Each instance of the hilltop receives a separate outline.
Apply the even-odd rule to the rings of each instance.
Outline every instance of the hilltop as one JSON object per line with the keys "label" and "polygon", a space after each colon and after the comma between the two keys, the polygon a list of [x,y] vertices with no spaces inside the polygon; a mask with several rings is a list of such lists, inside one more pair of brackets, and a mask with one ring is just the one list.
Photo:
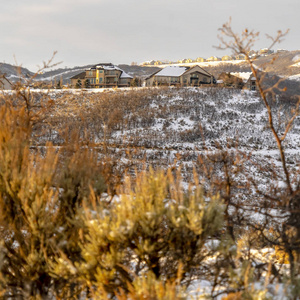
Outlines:
{"label": "hilltop", "polygon": [[[272,75],[277,75],[286,79],[299,80],[300,76],[300,50],[294,51],[285,51],[259,57],[255,62],[258,68],[263,68],[264,64],[272,62],[265,71],[269,72]],[[198,65],[206,70],[216,78],[223,72],[249,72],[250,69],[246,61],[242,60],[234,60],[230,61],[195,62],[189,63],[171,64],[174,66],[178,65],[185,66],[189,66]],[[47,70],[42,74],[37,74],[35,81],[49,82],[62,79],[63,84],[68,84],[71,77],[78,74],[91,67],[93,65],[85,65],[83,66],[78,66],[67,68],[60,68],[52,70]],[[118,66],[131,76],[136,77],[145,78],[158,70],[168,65],[169,64],[165,64],[157,66],[145,66],[121,64]],[[0,73],[5,74],[11,81],[15,81],[20,78],[17,67],[3,63],[0,66]],[[35,73],[25,68],[20,68],[22,76],[31,76]]]}
{"label": "hilltop", "polygon": [[[48,83],[61,80],[62,79],[63,84],[70,84],[70,78],[95,65],[85,65],[83,66],[77,66],[69,68],[68,67],[48,70],[46,70],[43,72],[36,75],[35,80],[36,81],[44,82]],[[34,72],[30,71],[25,68],[19,68],[15,66],[8,64],[0,64],[0,74],[5,74],[10,81],[15,82],[25,77],[29,78],[29,77],[34,75]],[[117,66],[122,69],[128,74],[134,77],[136,76],[142,78],[146,77],[150,75],[160,69],[156,67],[148,67],[132,66],[124,64]]]}
{"label": "hilltop", "polygon": [[[295,51],[283,51],[266,55],[262,55],[258,57],[255,61],[255,65],[260,69],[266,71],[272,75],[276,75],[281,77],[285,77],[288,79],[296,79],[296,80],[300,78],[300,49]],[[206,70],[212,74],[216,77],[223,72],[249,72],[251,71],[248,64],[245,60],[228,60],[224,61],[213,61],[181,63],[163,64],[157,66],[163,68],[170,65],[175,66],[191,66],[198,65]],[[265,65],[267,68],[265,69]]]}

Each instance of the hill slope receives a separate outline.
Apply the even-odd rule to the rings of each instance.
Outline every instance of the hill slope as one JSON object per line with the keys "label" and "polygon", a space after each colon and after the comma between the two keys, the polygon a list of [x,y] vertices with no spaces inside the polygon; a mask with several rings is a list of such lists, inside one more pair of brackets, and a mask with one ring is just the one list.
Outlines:
{"label": "hill slope", "polygon": [[[300,76],[300,50],[295,51],[288,51],[261,57],[257,59],[256,64],[259,68],[263,68],[264,64],[272,62],[273,58],[277,58],[268,67],[266,71],[274,75],[285,77],[288,79],[299,80]],[[224,62],[221,61],[217,62],[212,62],[196,63],[197,64],[209,72],[217,78],[221,72],[249,72],[250,68],[245,61],[228,61]],[[62,68],[46,71],[42,74],[37,75],[36,80],[49,82],[55,80],[59,80],[62,78],[64,84],[70,83],[69,82],[70,77],[78,74],[93,65],[86,65],[84,66],[76,66],[72,68]],[[124,64],[118,66],[130,75],[144,78],[155,72],[165,65],[157,66],[131,66]],[[19,79],[17,67],[7,64],[0,64],[0,73],[7,74],[8,78],[14,81]],[[22,76],[32,76],[33,72],[21,67],[21,72]],[[195,65],[195,63],[188,63],[190,64],[179,64],[181,65],[190,66]]]}

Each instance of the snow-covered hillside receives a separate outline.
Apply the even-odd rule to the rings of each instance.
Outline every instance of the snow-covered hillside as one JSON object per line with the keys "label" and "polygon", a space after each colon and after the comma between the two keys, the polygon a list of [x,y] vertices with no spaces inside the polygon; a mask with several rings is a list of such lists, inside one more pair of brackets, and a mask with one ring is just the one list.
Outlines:
{"label": "snow-covered hillside", "polygon": [[[31,147],[32,154],[37,148],[43,154],[45,149],[53,148],[47,142],[52,141],[61,155],[62,160],[66,160],[64,154],[78,150],[92,155],[92,162],[76,157],[69,162],[72,167],[80,160],[85,174],[93,164],[104,168],[114,192],[121,186],[123,178],[136,177],[136,172],[151,166],[155,169],[164,169],[173,174],[168,202],[162,195],[162,209],[174,201],[173,193],[178,195],[179,210],[185,213],[172,216],[178,229],[183,218],[189,220],[188,230],[193,226],[198,229],[200,223],[193,223],[190,215],[209,215],[202,209],[212,199],[220,198],[219,208],[224,209],[223,229],[209,237],[195,255],[205,253],[197,268],[193,267],[192,277],[188,281],[187,298],[205,293],[213,294],[215,299],[221,300],[224,295],[233,289],[224,290],[231,284],[231,277],[239,281],[248,280],[248,273],[242,273],[244,261],[249,262],[254,274],[252,294],[257,289],[260,294],[276,300],[283,299],[285,285],[279,280],[288,274],[289,264],[284,252],[275,247],[283,244],[277,237],[292,212],[286,209],[290,194],[286,195],[289,187],[298,194],[299,188],[300,145],[300,117],[295,117],[294,124],[283,143],[290,183],[288,187],[277,146],[268,124],[267,111],[257,92],[251,91],[209,87],[205,88],[153,88],[85,90],[22,90],[27,98],[43,106],[35,105],[41,114],[35,116]],[[272,99],[268,99],[273,113],[275,129],[281,138],[296,106],[295,99],[277,95]],[[101,224],[110,212],[110,207],[128,207],[135,210],[136,204],[121,202],[128,197],[113,197],[108,201],[110,191],[93,198],[101,204],[109,203],[106,210],[99,210],[99,220],[89,219],[89,224]],[[183,186],[183,191],[192,191],[199,182],[200,187],[198,191],[204,201],[186,208],[184,192],[175,185]],[[185,250],[201,243],[202,228],[194,244],[184,242],[191,232],[181,234],[179,240]],[[6,102],[11,97],[17,102],[18,94],[12,91],[2,92]],[[142,218],[157,217],[157,211],[150,208]],[[129,269],[136,263],[131,252],[129,256]],[[120,221],[113,233],[124,232]],[[234,263],[221,274],[220,267],[227,266],[229,260]],[[169,260],[161,257],[158,262],[163,267]],[[209,228],[213,222],[204,218],[205,228]],[[164,218],[160,218],[158,224],[165,230]],[[145,208],[155,197],[151,195],[145,202]],[[259,238],[262,232],[268,237],[267,242]],[[229,237],[230,231],[236,239],[236,245]],[[102,175],[95,170],[95,182]],[[91,215],[95,219],[98,213],[94,208]],[[161,182],[158,177],[154,177],[155,184]],[[121,211],[126,220],[131,218]],[[78,177],[81,181],[83,173],[79,172]],[[137,223],[132,228],[143,227]],[[278,278],[279,290],[275,286]],[[130,189],[124,188],[126,195]],[[152,228],[147,223],[144,228]],[[180,260],[184,257],[179,253]]]}
{"label": "snow-covered hillside", "polygon": [[[67,91],[58,91],[51,94],[56,104],[50,118],[49,123],[54,121],[57,127],[57,118],[63,120],[59,127],[64,127],[66,122],[78,127],[83,131],[88,130],[90,136],[96,144],[102,145],[104,137],[107,145],[115,153],[131,148],[135,149],[131,156],[135,159],[141,160],[146,159],[149,163],[166,167],[180,156],[180,161],[192,164],[203,151],[214,151],[220,149],[234,148],[263,157],[279,158],[275,141],[268,126],[266,109],[256,92],[243,90],[210,88],[183,88],[179,89],[171,88],[159,89],[145,89],[104,91],[98,92],[91,90],[84,92],[71,93]],[[290,161],[295,164],[300,161],[300,116],[294,120],[294,126],[284,142]],[[276,102],[271,102],[274,110],[274,121],[277,129],[280,133],[284,132],[285,123],[289,118],[292,105],[291,101],[278,96]],[[84,121],[79,120],[84,117]]]}

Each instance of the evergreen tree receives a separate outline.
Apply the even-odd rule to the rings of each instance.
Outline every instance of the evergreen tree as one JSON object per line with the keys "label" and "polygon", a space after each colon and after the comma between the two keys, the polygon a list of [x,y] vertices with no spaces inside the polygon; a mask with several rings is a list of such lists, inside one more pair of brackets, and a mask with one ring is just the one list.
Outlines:
{"label": "evergreen tree", "polygon": [[82,87],[82,83],[80,79],[79,78],[76,84],[76,88],[81,88]]}

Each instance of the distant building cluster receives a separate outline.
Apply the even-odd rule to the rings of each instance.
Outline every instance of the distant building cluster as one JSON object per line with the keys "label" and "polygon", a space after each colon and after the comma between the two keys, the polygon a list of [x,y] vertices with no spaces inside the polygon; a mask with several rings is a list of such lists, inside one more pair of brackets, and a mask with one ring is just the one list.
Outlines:
{"label": "distant building cluster", "polygon": [[[137,80],[123,71],[122,69],[110,63],[104,63],[102,64],[98,64],[70,78],[71,80],[71,88],[112,88],[119,87],[142,86],[147,87],[168,86],[185,87],[189,86],[198,87],[205,85],[208,85],[216,87],[239,88],[240,89],[245,88],[251,90],[256,90],[256,80],[251,72],[234,72],[228,73],[222,72],[216,80],[212,74],[202,68],[198,65],[192,66],[168,66],[157,71],[142,80]],[[0,89],[11,89],[12,85],[5,75],[0,75]],[[62,77],[60,80],[54,83],[53,88],[64,88],[62,82]],[[46,86],[32,86],[35,88],[50,88],[47,84]]]}
{"label": "distant building cluster", "polygon": [[[190,86],[197,87],[205,85],[234,88],[246,88],[250,90],[256,90],[256,81],[251,72],[247,72],[221,73],[217,80],[212,75],[198,65],[193,66],[168,66],[157,71],[144,79],[143,82],[139,81],[135,86],[153,87],[154,86],[172,86],[183,87]],[[127,74],[120,68],[110,63],[101,63],[103,64],[98,64],[70,78],[72,88],[103,88],[126,87],[133,86],[133,77]]]}
{"label": "distant building cluster", "polygon": [[[191,58],[176,60],[178,61],[172,61],[162,60],[164,61],[156,60],[146,61],[141,63],[140,65],[143,66],[155,66],[169,64],[176,64],[197,63],[206,62],[223,61],[244,60],[245,60],[245,55],[241,54],[234,56],[229,55],[225,55],[222,57],[212,56],[207,58],[199,57],[195,59],[189,59]],[[252,50],[249,52],[249,56],[252,57],[265,56],[274,53],[274,51],[267,48],[263,48],[257,51]],[[288,51],[283,49],[278,49],[277,52],[281,52]]]}
{"label": "distant building cluster", "polygon": [[254,91],[257,90],[256,78],[254,77],[252,72],[224,72],[219,75],[219,76],[217,80],[217,85],[223,87],[235,88],[242,89],[246,89]]}

